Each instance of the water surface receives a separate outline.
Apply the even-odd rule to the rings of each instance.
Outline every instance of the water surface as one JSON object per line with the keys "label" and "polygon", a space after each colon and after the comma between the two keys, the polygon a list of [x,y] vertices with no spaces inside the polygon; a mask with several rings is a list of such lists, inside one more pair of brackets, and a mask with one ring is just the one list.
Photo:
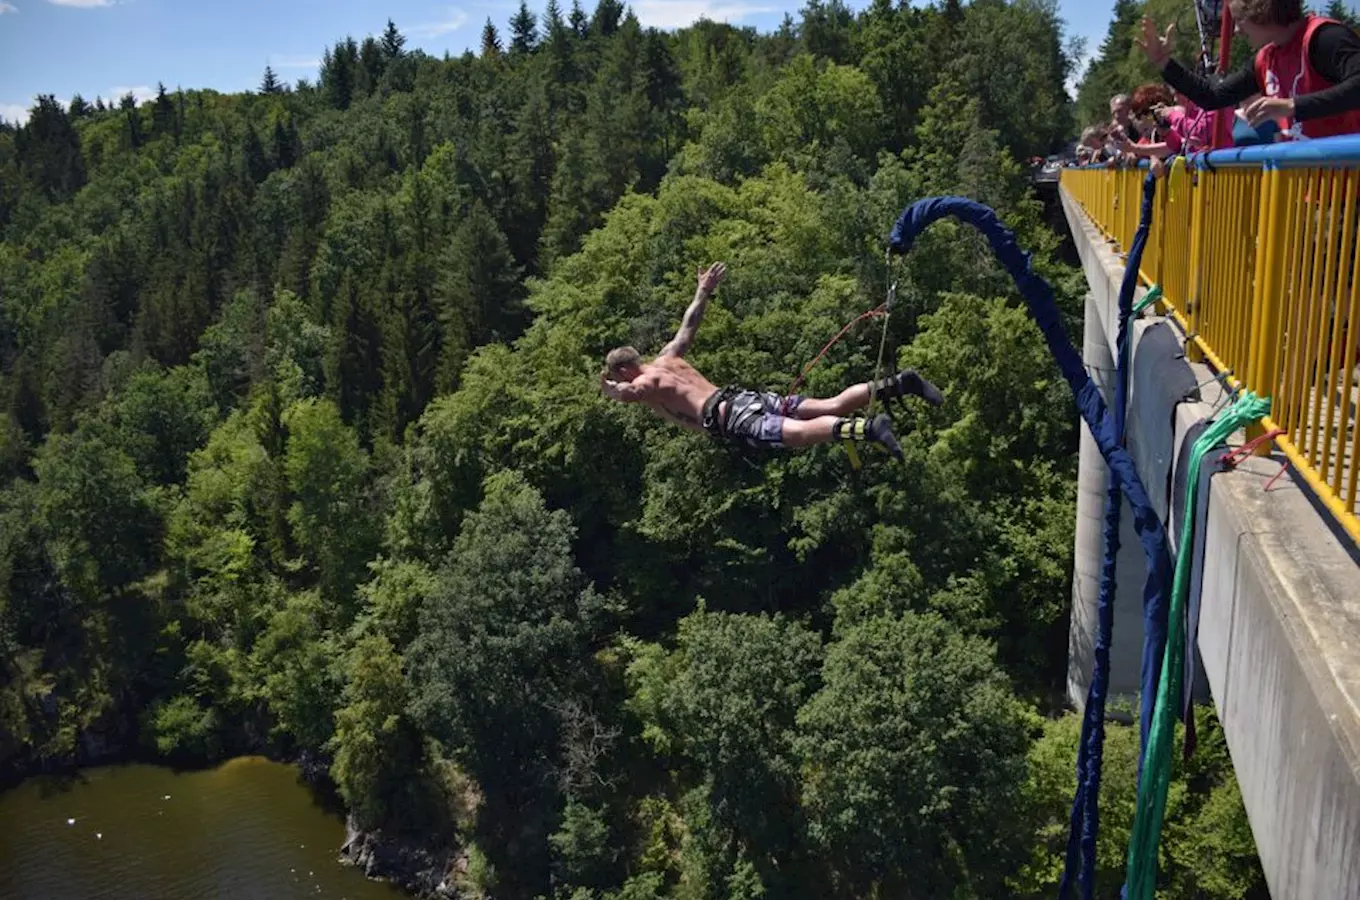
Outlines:
{"label": "water surface", "polygon": [[275,898],[326,898],[330,900],[394,900],[408,896],[391,886],[373,881],[336,860],[345,836],[342,818],[318,804],[311,790],[299,780],[295,768],[256,757],[244,757],[211,770],[182,773],[146,764],[92,768],[73,778],[33,778],[0,795],[0,899],[11,900],[271,900]]}

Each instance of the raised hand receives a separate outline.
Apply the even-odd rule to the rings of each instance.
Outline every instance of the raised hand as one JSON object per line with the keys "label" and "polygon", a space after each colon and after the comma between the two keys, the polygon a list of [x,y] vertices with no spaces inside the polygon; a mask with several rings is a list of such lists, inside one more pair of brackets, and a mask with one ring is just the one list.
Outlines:
{"label": "raised hand", "polygon": [[1156,24],[1148,17],[1143,17],[1142,22],[1142,39],[1135,37],[1134,42],[1143,49],[1151,62],[1160,69],[1164,69],[1171,57],[1173,42],[1176,26],[1174,22],[1167,27],[1164,35],[1159,34]]}
{"label": "raised hand", "polygon": [[711,294],[718,286],[725,276],[725,264],[721,262],[715,262],[706,272],[700,267],[697,274],[699,281],[699,291],[705,294]]}

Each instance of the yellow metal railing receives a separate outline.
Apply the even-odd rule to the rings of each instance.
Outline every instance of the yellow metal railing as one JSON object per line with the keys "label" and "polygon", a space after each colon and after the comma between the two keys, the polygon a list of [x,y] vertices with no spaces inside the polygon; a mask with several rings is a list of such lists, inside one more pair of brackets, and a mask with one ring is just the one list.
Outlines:
{"label": "yellow metal railing", "polygon": [[[1355,271],[1360,248],[1360,138],[1338,138],[1277,147],[1222,152],[1175,161],[1158,184],[1154,218],[1140,272],[1143,283],[1162,285],[1160,307],[1186,334],[1188,356],[1218,370],[1233,389],[1245,388],[1272,400],[1271,413],[1254,432],[1283,431],[1273,441],[1346,531],[1360,544],[1360,520],[1357,516],[1357,477],[1360,472],[1360,371],[1360,275]],[[1123,254],[1137,229],[1145,168],[1082,168],[1063,171],[1061,187],[1082,208],[1091,221]]]}

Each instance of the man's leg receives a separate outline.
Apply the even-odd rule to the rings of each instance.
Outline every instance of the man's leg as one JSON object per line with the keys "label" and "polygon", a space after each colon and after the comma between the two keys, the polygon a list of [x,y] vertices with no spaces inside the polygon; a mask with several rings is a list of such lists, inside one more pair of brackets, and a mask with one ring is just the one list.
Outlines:
{"label": "man's leg", "polygon": [[867,420],[862,418],[850,419],[830,415],[809,419],[784,419],[782,426],[782,443],[788,447],[803,447],[826,443],[836,440],[873,441],[881,443],[898,459],[902,458],[901,448],[891,430],[888,417],[881,414]]}
{"label": "man's leg", "polygon": [[844,417],[868,404],[872,388],[880,399],[891,399],[910,394],[921,397],[933,405],[938,406],[943,402],[943,395],[936,387],[913,370],[908,369],[873,383],[860,383],[847,388],[835,397],[822,399],[803,397],[789,413],[793,419],[810,420],[825,416]]}
{"label": "man's leg", "polygon": [[833,398],[803,398],[790,412],[791,417],[798,420],[813,420],[825,417],[835,417],[846,416],[868,404],[870,394],[868,383],[860,383],[846,389]]}

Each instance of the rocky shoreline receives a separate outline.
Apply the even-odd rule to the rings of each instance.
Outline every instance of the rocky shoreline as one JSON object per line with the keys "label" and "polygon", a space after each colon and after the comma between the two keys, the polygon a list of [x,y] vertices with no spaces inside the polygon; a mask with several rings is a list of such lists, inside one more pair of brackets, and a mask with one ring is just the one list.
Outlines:
{"label": "rocky shoreline", "polygon": [[420,898],[440,898],[446,900],[462,897],[454,884],[466,874],[468,861],[466,855],[449,848],[420,846],[409,841],[387,835],[380,831],[363,831],[357,827],[353,815],[346,818],[346,840],[340,851],[341,861],[360,869],[369,878],[389,882]]}

